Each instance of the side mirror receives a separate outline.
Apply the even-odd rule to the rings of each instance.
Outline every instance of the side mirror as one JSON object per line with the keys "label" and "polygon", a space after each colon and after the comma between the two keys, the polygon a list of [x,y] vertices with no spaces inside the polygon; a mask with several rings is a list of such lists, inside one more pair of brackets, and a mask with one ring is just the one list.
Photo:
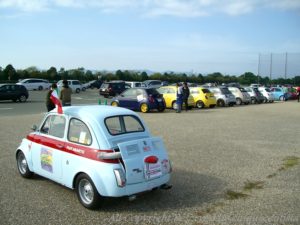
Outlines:
{"label": "side mirror", "polygon": [[37,131],[37,129],[38,129],[36,125],[34,125],[30,128],[32,129],[30,130]]}

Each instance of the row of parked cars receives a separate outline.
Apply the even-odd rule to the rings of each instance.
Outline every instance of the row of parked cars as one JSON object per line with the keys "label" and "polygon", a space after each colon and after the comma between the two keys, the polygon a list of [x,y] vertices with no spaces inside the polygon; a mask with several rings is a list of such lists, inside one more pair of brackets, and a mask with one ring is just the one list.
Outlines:
{"label": "row of parked cars", "polygon": [[[190,87],[190,95],[188,101],[188,107],[193,108],[213,108],[216,106],[223,107],[228,106],[268,103],[272,103],[275,101],[285,101],[290,98],[290,94],[285,91],[284,88],[276,87],[272,88],[264,87],[230,87],[222,86],[214,87],[201,86],[197,87]],[[151,110],[156,109],[163,112],[165,108],[177,109],[176,99],[177,91],[176,86],[162,86],[158,88],[141,87],[137,88],[128,88],[119,93],[113,93],[114,96],[111,102],[112,106],[118,106],[128,108],[134,110],[138,110],[142,112],[148,112]],[[101,86],[100,91],[100,95],[109,96],[105,86]],[[119,81],[118,85],[120,85]]]}

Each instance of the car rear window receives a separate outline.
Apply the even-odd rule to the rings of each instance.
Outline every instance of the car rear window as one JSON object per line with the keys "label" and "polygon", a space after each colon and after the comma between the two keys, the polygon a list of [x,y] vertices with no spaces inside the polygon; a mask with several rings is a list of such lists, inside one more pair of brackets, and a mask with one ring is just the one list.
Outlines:
{"label": "car rear window", "polygon": [[107,83],[103,83],[101,86],[101,88],[108,88],[109,86],[109,84]]}
{"label": "car rear window", "polygon": [[146,89],[146,91],[148,95],[152,95],[154,97],[159,97],[160,95],[160,93],[155,89]]}
{"label": "car rear window", "polygon": [[205,93],[212,93],[207,89],[202,89],[202,92]]}
{"label": "car rear window", "polygon": [[117,116],[109,117],[105,119],[105,124],[108,131],[111,135],[117,135],[135,132],[143,132],[145,131],[144,127],[141,122],[137,117],[130,115],[125,115],[123,116]]}
{"label": "car rear window", "polygon": [[241,92],[248,92],[243,88],[239,88]]}
{"label": "car rear window", "polygon": [[222,95],[223,94],[230,94],[232,93],[228,90],[230,89],[225,88],[221,88]]}

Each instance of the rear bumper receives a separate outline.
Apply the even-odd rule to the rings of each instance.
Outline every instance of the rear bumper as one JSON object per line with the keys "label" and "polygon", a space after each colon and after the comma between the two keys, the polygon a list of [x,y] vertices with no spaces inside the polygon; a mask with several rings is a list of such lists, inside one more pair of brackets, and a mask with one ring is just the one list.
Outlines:
{"label": "rear bumper", "polygon": [[128,184],[125,186],[121,188],[116,185],[115,188],[113,188],[107,189],[107,193],[106,193],[105,197],[117,197],[128,196],[144,192],[152,190],[154,188],[159,187],[164,184],[168,183],[170,179],[170,174],[168,173],[169,174],[164,174],[164,175],[158,178],[143,182],[134,184]]}

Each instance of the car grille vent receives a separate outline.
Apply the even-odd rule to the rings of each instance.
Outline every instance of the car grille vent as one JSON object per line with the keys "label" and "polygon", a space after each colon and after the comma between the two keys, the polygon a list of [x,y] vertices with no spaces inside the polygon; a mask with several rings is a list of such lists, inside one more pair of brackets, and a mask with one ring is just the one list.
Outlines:
{"label": "car grille vent", "polygon": [[134,155],[135,154],[139,154],[140,152],[137,144],[132,144],[134,145],[129,145],[125,148],[127,148],[127,152],[128,156]]}

